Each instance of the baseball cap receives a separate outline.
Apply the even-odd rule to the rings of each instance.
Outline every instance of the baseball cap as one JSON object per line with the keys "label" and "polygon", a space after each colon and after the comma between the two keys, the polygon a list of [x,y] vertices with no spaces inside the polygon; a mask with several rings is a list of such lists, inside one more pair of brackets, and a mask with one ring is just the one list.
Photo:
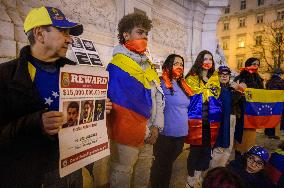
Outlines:
{"label": "baseball cap", "polygon": [[45,7],[43,6],[39,8],[33,8],[28,14],[24,22],[24,32],[26,33],[32,29],[36,27],[47,25],[49,25],[53,26],[57,28],[63,28],[70,29],[70,34],[76,36],[80,35],[83,31],[83,27],[82,24],[80,24],[68,21],[64,14],[59,9],[52,7]]}
{"label": "baseball cap", "polygon": [[218,69],[218,73],[221,74],[225,72],[228,74],[232,73],[231,72],[230,68],[226,66],[220,66]]}
{"label": "baseball cap", "polygon": [[250,148],[247,153],[250,154],[256,155],[257,156],[261,158],[264,162],[268,162],[269,158],[269,154],[267,150],[264,148],[260,146],[254,146]]}

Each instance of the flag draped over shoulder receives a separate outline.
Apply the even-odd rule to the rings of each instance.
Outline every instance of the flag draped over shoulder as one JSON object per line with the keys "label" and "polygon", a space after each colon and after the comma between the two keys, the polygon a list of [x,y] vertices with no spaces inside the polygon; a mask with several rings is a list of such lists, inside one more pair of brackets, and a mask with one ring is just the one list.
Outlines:
{"label": "flag draped over shoulder", "polygon": [[244,128],[252,128],[256,129],[261,128],[273,128],[279,124],[281,119],[283,109],[284,99],[284,90],[271,90],[257,89],[247,88],[245,91],[245,99],[246,99],[244,115]]}
{"label": "flag draped over shoulder", "polygon": [[211,144],[214,145],[216,140],[217,135],[221,120],[221,110],[222,110],[220,97],[219,99],[221,89],[219,81],[218,73],[216,71],[210,78],[205,85],[197,76],[189,76],[186,80],[188,84],[191,88],[195,94],[190,98],[190,103],[188,112],[189,124],[189,133],[186,140],[186,143],[196,145],[202,145],[202,106],[204,102],[208,102],[209,109],[208,112],[208,121],[210,125],[211,139]]}
{"label": "flag draped over shoulder", "polygon": [[139,65],[139,64],[127,56],[122,54],[116,54],[110,63],[107,68],[110,78],[109,83],[108,96],[113,104],[113,108],[109,120],[108,130],[110,138],[122,144],[134,146],[138,146],[143,145],[146,132],[146,124],[151,115],[152,106],[151,93],[151,87],[150,82],[154,81],[160,84],[159,78],[154,68],[150,65],[144,71]]}

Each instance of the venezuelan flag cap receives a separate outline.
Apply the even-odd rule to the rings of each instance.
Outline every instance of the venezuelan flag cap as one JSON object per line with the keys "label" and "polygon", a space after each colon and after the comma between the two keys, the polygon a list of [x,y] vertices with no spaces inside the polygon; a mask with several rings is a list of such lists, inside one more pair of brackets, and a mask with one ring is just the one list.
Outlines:
{"label": "venezuelan flag cap", "polygon": [[43,7],[45,6],[38,8],[33,8],[28,14],[24,22],[24,32],[26,33],[32,29],[36,27],[48,25],[54,26],[55,28],[70,29],[70,34],[76,36],[80,35],[83,31],[83,27],[82,24],[80,24],[68,21],[64,14],[59,9],[52,7]]}

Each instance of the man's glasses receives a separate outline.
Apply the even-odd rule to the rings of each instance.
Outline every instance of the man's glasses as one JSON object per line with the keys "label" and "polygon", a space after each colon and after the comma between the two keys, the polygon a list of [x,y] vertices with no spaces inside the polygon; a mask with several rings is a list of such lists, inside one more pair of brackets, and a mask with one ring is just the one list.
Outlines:
{"label": "man's glasses", "polygon": [[264,162],[260,160],[255,159],[255,157],[251,155],[252,156],[249,156],[247,160],[248,160],[248,162],[252,164],[253,163],[255,163],[258,168],[262,168],[264,166]]}

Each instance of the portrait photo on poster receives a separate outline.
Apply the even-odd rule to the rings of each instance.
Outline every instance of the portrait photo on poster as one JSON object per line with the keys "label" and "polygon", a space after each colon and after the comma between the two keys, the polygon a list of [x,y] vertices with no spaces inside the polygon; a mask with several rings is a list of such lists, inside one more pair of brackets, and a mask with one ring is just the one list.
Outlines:
{"label": "portrait photo on poster", "polygon": [[77,59],[79,64],[82,65],[91,65],[91,63],[86,53],[82,52],[75,52],[75,55]]}
{"label": "portrait photo on poster", "polygon": [[98,55],[96,54],[91,54],[89,53],[88,55],[90,60],[92,64],[93,65],[97,65],[102,66],[103,65]]}
{"label": "portrait photo on poster", "polygon": [[97,100],[95,101],[94,116],[94,121],[104,120],[102,119],[104,119],[105,107],[105,100]]}
{"label": "portrait photo on poster", "polygon": [[65,123],[62,126],[62,128],[65,128],[74,126],[78,125],[79,111],[79,106],[80,102],[78,101],[64,101],[63,104],[63,110]]}
{"label": "portrait photo on poster", "polygon": [[92,122],[93,118],[93,114],[94,104],[93,100],[84,100],[82,101],[81,102],[81,108],[80,119],[79,124],[84,124]]}
{"label": "portrait photo on poster", "polygon": [[92,41],[84,39],[82,39],[82,41],[86,50],[91,51],[97,52],[96,51],[96,50]]}
{"label": "portrait photo on poster", "polygon": [[71,37],[72,41],[72,44],[71,44],[73,48],[85,49],[84,48],[82,42],[79,37],[75,37],[73,36]]}

